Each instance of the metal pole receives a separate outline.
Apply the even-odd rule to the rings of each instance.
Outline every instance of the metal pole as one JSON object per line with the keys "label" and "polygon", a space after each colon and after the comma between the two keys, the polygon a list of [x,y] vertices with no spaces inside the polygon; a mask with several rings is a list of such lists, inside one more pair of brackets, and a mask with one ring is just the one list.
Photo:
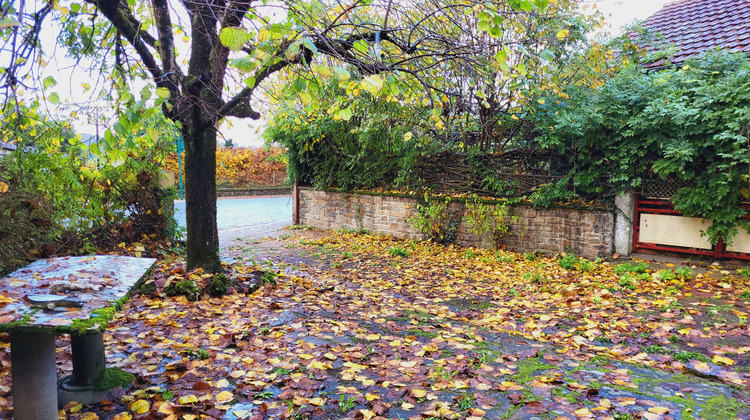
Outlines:
{"label": "metal pole", "polygon": [[184,144],[183,140],[180,136],[177,141],[177,146],[178,168],[179,190],[179,195],[180,199],[184,199],[184,195],[183,178],[182,173],[181,154],[184,150]]}

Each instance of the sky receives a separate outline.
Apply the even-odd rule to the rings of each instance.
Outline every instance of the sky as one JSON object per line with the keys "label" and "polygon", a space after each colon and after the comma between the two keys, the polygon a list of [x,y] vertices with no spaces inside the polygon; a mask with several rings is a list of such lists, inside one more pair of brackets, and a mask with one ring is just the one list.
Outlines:
{"label": "sky", "polygon": [[603,12],[610,27],[610,32],[614,34],[619,34],[619,29],[626,25],[631,23],[636,20],[642,21],[659,10],[665,5],[672,2],[674,0],[583,0],[582,3],[596,7]]}

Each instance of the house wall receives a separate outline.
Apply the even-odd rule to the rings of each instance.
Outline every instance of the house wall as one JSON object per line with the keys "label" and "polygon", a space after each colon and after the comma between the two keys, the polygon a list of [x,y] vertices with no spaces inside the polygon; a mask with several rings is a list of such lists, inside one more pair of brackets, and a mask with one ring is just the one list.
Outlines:
{"label": "house wall", "polygon": [[[614,213],[609,211],[593,211],[573,209],[537,209],[525,206],[514,206],[512,212],[519,220],[511,225],[511,235],[501,238],[501,243],[506,245],[506,249],[517,252],[539,251],[548,254],[571,252],[587,258],[607,257],[613,253],[614,223]],[[415,239],[424,239],[425,235],[413,228],[410,220],[418,215],[416,198],[318,191],[307,188],[299,188],[295,206],[298,210],[298,223],[325,229],[354,229],[365,228],[375,233],[388,234],[398,238]],[[456,234],[456,244],[464,246],[487,247],[495,246],[489,237],[479,237],[471,233],[464,216]]]}

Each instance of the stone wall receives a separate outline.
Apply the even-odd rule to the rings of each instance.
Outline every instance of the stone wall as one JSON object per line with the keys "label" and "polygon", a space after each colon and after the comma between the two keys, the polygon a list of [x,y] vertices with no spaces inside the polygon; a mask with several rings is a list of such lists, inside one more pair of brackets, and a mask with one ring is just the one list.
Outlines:
{"label": "stone wall", "polygon": [[287,186],[281,186],[277,187],[268,187],[246,188],[217,188],[217,197],[235,197],[258,196],[287,196],[291,194],[291,187]]}
{"label": "stone wall", "polygon": [[414,230],[409,219],[417,215],[416,201],[410,198],[377,196],[373,195],[337,193],[332,192],[316,191],[306,188],[299,188],[299,224],[313,226],[326,229],[355,229],[364,228],[376,233],[389,234],[396,237],[411,239],[421,239],[425,236],[420,232]]}
{"label": "stone wall", "polygon": [[[569,209],[537,209],[525,206],[515,206],[512,211],[519,221],[511,224],[511,234],[500,240],[510,251],[525,252],[538,251],[547,254],[570,252],[589,258],[606,257],[613,253],[614,222],[613,212]],[[299,224],[328,229],[355,229],[364,228],[376,233],[389,234],[396,237],[411,239],[424,239],[424,235],[413,228],[410,219],[417,215],[416,202],[413,198],[317,191],[306,188],[299,188]],[[466,246],[495,246],[490,238],[481,238],[471,233],[464,217],[459,227],[456,237],[456,244]]]}

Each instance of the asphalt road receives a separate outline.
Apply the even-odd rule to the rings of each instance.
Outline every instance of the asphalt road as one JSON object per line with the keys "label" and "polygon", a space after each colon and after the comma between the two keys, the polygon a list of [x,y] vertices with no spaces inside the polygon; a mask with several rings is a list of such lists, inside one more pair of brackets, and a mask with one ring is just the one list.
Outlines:
{"label": "asphalt road", "polygon": [[[292,224],[292,200],[290,196],[280,197],[225,198],[217,199],[217,221],[219,233],[237,230],[246,230],[250,228],[254,230],[260,229],[264,226],[275,226]],[[185,219],[185,200],[176,200],[175,205],[175,217],[179,225],[184,228],[186,224]]]}

